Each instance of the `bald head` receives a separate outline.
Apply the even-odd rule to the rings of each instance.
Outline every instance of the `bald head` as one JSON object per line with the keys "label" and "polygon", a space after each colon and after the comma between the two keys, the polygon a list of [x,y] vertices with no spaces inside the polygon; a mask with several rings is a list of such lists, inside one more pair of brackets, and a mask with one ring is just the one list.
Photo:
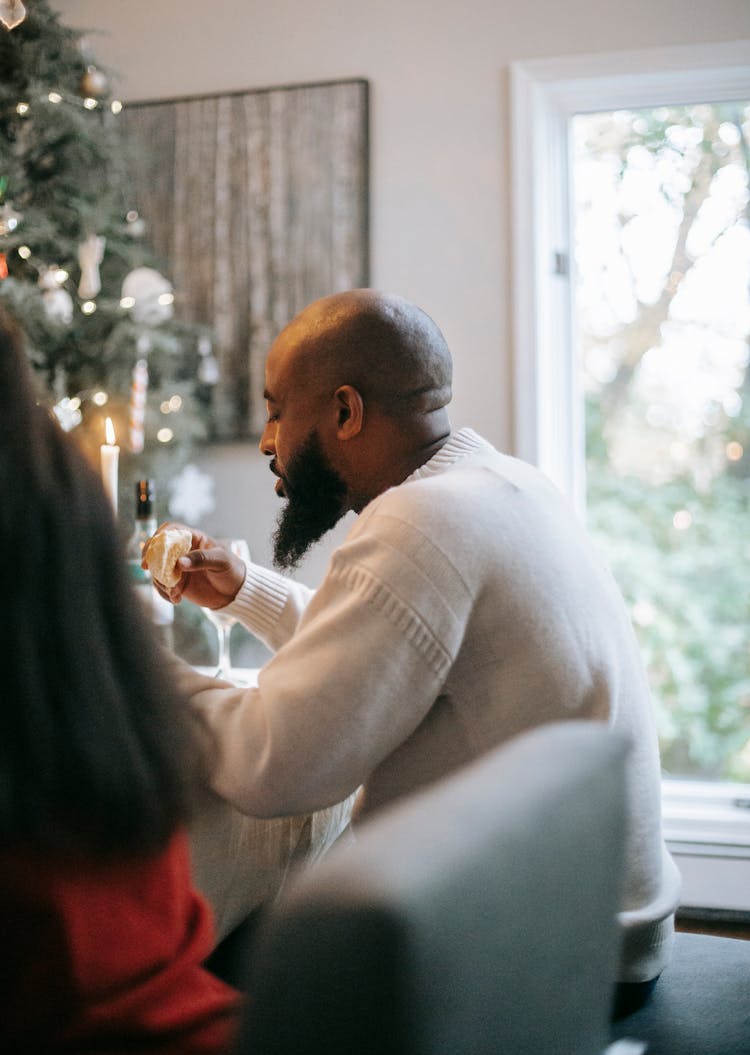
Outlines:
{"label": "bald head", "polygon": [[451,398],[452,364],[450,352],[441,331],[430,317],[415,305],[397,296],[368,289],[358,289],[335,294],[316,301],[303,310],[282,332],[279,338],[294,346],[297,367],[331,391],[343,384],[353,385],[367,402],[377,404],[384,413],[397,417],[430,414],[446,406]]}
{"label": "bald head", "polygon": [[448,347],[438,327],[423,311],[402,298],[367,289],[357,289],[322,298],[309,305],[283,329],[269,351],[266,363],[267,422],[260,440],[260,450],[272,459],[269,466],[278,478],[276,492],[288,501],[277,540],[277,558],[298,554],[348,510],[360,511],[372,498],[404,480],[440,448],[451,432],[446,407],[451,397],[452,362]]}

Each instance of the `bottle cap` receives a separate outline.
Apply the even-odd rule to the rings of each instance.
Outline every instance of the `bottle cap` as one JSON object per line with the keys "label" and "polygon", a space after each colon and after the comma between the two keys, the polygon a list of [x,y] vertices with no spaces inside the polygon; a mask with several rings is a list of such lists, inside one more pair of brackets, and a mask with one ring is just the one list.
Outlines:
{"label": "bottle cap", "polygon": [[136,482],[136,518],[142,519],[153,516],[153,504],[155,500],[156,490],[154,479],[143,479]]}

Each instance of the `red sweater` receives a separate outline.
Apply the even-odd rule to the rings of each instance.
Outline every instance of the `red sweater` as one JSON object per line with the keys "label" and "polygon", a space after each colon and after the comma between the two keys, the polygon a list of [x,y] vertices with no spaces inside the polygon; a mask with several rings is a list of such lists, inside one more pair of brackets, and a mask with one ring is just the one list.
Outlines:
{"label": "red sweater", "polygon": [[241,997],[200,966],[212,947],[213,926],[208,907],[191,886],[187,838],[180,832],[162,853],[148,859],[103,864],[92,860],[53,861],[35,852],[0,853],[0,1051],[37,1053],[80,1052],[115,1055],[125,1051],[213,1055],[230,1051]]}

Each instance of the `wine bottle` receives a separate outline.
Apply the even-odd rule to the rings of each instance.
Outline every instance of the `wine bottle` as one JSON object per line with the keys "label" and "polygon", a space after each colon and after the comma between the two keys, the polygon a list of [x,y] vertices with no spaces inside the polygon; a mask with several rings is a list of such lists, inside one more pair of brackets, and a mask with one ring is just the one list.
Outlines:
{"label": "wine bottle", "polygon": [[146,613],[155,630],[156,637],[169,648],[173,648],[174,642],[173,628],[174,616],[174,608],[170,602],[162,598],[154,586],[149,572],[141,567],[144,547],[152,535],[156,532],[158,524],[156,513],[156,488],[154,480],[150,479],[137,480],[135,491],[135,505],[134,528],[126,547],[126,554],[129,576]]}

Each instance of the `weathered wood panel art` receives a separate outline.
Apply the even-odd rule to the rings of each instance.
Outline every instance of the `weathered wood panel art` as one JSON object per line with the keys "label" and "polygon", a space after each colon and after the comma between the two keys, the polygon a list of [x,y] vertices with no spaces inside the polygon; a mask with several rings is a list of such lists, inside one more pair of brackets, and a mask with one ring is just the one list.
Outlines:
{"label": "weathered wood panel art", "polygon": [[126,105],[122,115],[129,148],[135,207],[146,223],[148,242],[164,262],[175,288],[177,315],[211,327],[220,377],[212,392],[213,438],[223,440],[257,437],[264,426],[263,363],[270,343],[283,325],[311,300],[338,290],[368,285],[368,84],[363,79]]}

